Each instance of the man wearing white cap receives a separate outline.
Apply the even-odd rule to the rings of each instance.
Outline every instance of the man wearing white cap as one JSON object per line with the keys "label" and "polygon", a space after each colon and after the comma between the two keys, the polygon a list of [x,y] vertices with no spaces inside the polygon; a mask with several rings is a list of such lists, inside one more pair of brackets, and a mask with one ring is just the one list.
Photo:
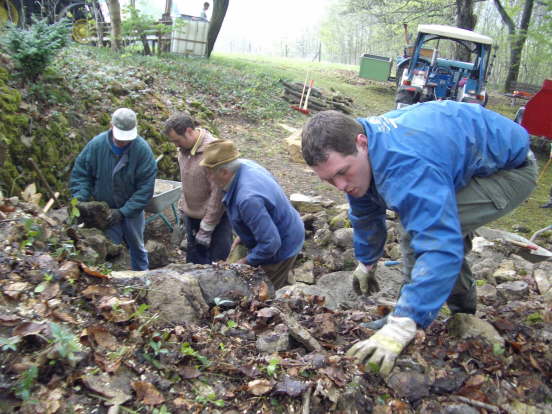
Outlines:
{"label": "man wearing white cap", "polygon": [[88,201],[93,200],[106,202],[111,209],[105,234],[114,242],[120,244],[125,242],[130,250],[132,270],[147,270],[149,265],[147,252],[144,246],[145,208],[153,194],[157,169],[155,160],[149,144],[138,134],[136,113],[129,108],[119,108],[112,114],[111,129],[96,136],[86,145],[77,158],[71,175],[70,184],[72,195],[80,201]]}

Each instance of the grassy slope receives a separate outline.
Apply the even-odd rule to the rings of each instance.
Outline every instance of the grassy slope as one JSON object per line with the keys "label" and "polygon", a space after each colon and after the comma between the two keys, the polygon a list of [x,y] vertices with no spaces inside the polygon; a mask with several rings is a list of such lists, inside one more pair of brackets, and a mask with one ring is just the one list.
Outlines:
{"label": "grassy slope", "polygon": [[[354,116],[378,115],[392,109],[394,105],[394,83],[365,81],[358,77],[358,66],[312,62],[295,59],[274,58],[244,55],[215,54],[209,61],[202,59],[189,59],[173,55],[162,58],[130,56],[117,59],[121,65],[134,65],[164,74],[170,84],[186,87],[186,99],[202,101],[217,112],[220,126],[232,119],[240,118],[248,122],[242,124],[251,144],[250,149],[243,148],[244,155],[256,159],[259,152],[275,152],[272,143],[286,135],[280,128],[274,128],[275,123],[283,122],[299,128],[305,121],[305,116],[289,109],[289,105],[279,98],[283,88],[277,81],[281,78],[303,83],[308,70],[310,78],[314,79],[315,86],[327,90],[333,89],[354,99]],[[528,228],[532,232],[552,223],[551,211],[537,208],[548,199],[548,192],[552,177],[552,167],[541,180],[537,189],[526,203],[512,214],[497,221],[494,225],[510,231],[515,224]],[[498,94],[490,99],[489,108],[513,119],[516,109]],[[100,52],[98,59],[115,64],[110,53]]]}

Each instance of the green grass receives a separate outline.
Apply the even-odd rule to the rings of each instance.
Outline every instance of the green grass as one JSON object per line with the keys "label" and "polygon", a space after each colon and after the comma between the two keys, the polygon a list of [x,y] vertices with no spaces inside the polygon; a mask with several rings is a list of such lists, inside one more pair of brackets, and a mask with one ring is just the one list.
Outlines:
{"label": "green grass", "polygon": [[[130,69],[134,71],[148,71],[165,78],[163,87],[178,91],[187,102],[200,101],[217,115],[217,122],[224,123],[226,118],[246,121],[242,125],[251,147],[251,151],[269,151],[262,141],[278,139],[283,134],[274,128],[274,123],[283,122],[299,128],[306,119],[304,115],[290,109],[288,103],[281,99],[283,88],[279,81],[283,79],[303,83],[308,71],[309,79],[314,79],[314,86],[322,89],[327,93],[334,91],[354,99],[353,116],[379,115],[394,108],[395,87],[393,82],[378,82],[362,80],[358,76],[359,66],[313,62],[296,59],[244,55],[214,54],[210,60],[199,58],[187,58],[179,55],[147,56],[126,54],[116,55],[108,49],[87,48],[76,49],[96,60],[103,67],[117,66],[115,71],[123,74]],[[536,190],[527,202],[513,213],[493,223],[493,226],[512,231],[514,225],[521,225],[533,232],[552,223],[551,211],[537,207],[548,200],[549,187],[552,182],[552,167],[541,179]],[[509,101],[496,91],[491,97],[488,108],[513,120],[517,108],[510,105]],[[275,154],[264,152],[264,157]],[[270,146],[271,150],[276,151],[276,147]],[[540,160],[541,168],[545,160]]]}

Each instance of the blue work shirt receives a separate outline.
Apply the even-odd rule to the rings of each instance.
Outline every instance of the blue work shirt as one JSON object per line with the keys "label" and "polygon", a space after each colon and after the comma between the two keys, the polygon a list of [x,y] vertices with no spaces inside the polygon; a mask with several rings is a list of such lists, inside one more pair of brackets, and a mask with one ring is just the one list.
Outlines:
{"label": "blue work shirt", "polygon": [[410,317],[424,328],[432,322],[447,299],[460,272],[464,256],[463,239],[456,201],[456,192],[466,186],[474,176],[482,177],[491,175],[502,169],[511,169],[521,166],[526,160],[529,148],[528,134],[523,127],[500,115],[475,104],[441,101],[414,105],[379,116],[358,120],[362,125],[368,138],[368,155],[372,171],[371,186],[364,196],[357,198],[349,196],[351,221],[354,228],[354,240],[356,259],[365,264],[374,264],[382,254],[386,238],[385,213],[386,208],[397,212],[403,226],[412,238],[411,246],[416,256],[416,262],[411,274],[411,282],[404,286],[393,315]]}
{"label": "blue work shirt", "polygon": [[304,225],[298,213],[292,205],[282,189],[270,173],[263,167],[250,160],[241,160],[241,164],[224,196],[223,201],[233,228],[243,244],[248,248],[247,262],[251,265],[259,265],[279,263],[297,255],[300,251],[304,242]]}

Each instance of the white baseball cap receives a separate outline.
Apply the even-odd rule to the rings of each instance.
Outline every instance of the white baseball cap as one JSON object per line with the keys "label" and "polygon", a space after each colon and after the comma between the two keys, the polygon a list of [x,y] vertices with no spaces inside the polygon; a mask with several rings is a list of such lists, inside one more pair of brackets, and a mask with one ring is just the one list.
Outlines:
{"label": "white baseball cap", "polygon": [[138,136],[137,127],[137,118],[136,113],[132,110],[128,108],[118,108],[112,115],[112,128],[113,136],[116,140],[123,141],[129,141],[134,140]]}

